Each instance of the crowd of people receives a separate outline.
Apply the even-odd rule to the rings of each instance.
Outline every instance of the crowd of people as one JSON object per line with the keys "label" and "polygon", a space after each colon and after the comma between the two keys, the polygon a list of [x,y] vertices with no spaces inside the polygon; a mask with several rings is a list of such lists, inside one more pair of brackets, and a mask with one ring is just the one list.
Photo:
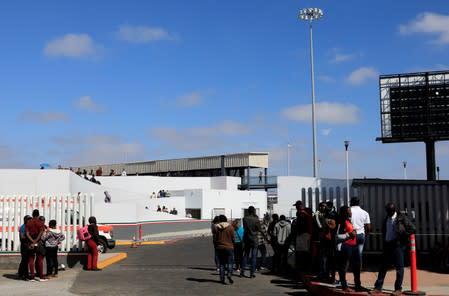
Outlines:
{"label": "crowd of people", "polygon": [[157,212],[162,212],[171,214],[176,215],[178,214],[178,212],[174,206],[172,210],[169,210],[167,207],[163,206],[162,209],[160,205],[158,205],[157,208]]}
{"label": "crowd of people", "polygon": [[[32,216],[26,215],[23,222],[19,229],[20,241],[20,247],[21,259],[18,270],[19,278],[26,281],[36,281],[45,282],[52,278],[57,278],[59,269],[58,254],[58,250],[61,243],[65,240],[65,236],[57,226],[56,220],[50,220],[47,226],[45,223],[45,218],[39,214],[39,210],[35,209],[32,213]],[[97,267],[98,254],[97,247],[99,240],[98,230],[95,217],[90,217],[88,228],[92,238],[85,242],[88,247],[88,257],[87,270],[99,270]],[[46,263],[46,267],[44,270],[44,259]]]}
{"label": "crowd of people", "polygon": [[[64,234],[56,227],[56,220],[50,220],[48,226],[45,225],[45,218],[39,214],[37,209],[32,212],[32,216],[26,215],[24,218],[24,222],[21,226],[19,231],[21,246],[20,244],[21,260],[18,272],[20,278],[29,281],[48,281],[48,278],[57,277],[58,273],[58,263],[57,254],[59,245],[65,238]],[[46,261],[46,271],[44,274],[44,258]]]}
{"label": "crowd of people", "polygon": [[[233,274],[235,273],[242,277],[254,278],[256,271],[267,270],[274,274],[289,275],[294,275],[304,283],[312,276],[317,280],[333,284],[338,283],[344,292],[361,291],[370,291],[363,287],[360,278],[363,249],[366,237],[371,231],[370,214],[359,206],[360,200],[354,196],[350,201],[350,206],[343,206],[336,210],[332,202],[321,202],[316,212],[304,206],[300,200],[294,204],[297,210],[295,219],[291,222],[283,215],[274,214],[270,215],[266,214],[261,221],[256,214],[255,208],[250,206],[247,211],[247,215],[241,220],[235,220],[229,223],[225,215],[216,216],[212,222],[211,227],[215,252],[215,263],[222,284],[233,283]],[[410,234],[415,233],[415,228],[406,215],[397,211],[394,203],[388,203],[385,207],[386,215],[382,225],[382,235],[384,243],[384,251],[377,279],[374,286],[373,294],[381,292],[386,272],[391,265],[395,265],[396,273],[396,280],[394,286],[394,295],[401,295],[404,272],[404,254]],[[346,280],[346,274],[350,266],[354,276],[354,288],[350,288]],[[267,264],[268,245],[273,251],[271,266]],[[290,255],[294,255],[295,259],[293,269],[288,263]]]}
{"label": "crowd of people", "polygon": [[150,199],[163,198],[167,198],[171,196],[171,194],[167,191],[162,189],[161,191],[160,189],[156,195],[156,192],[152,192],[151,196],[150,194]]}

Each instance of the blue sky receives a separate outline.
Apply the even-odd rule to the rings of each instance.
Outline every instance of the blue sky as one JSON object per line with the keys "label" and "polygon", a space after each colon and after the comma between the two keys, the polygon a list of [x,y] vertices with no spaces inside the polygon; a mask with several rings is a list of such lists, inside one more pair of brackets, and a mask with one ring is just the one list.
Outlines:
{"label": "blue sky", "polygon": [[[68,166],[163,159],[255,151],[270,152],[270,174],[287,175],[287,145],[291,142],[291,175],[312,176],[311,93],[308,24],[298,19],[299,10],[306,7],[318,7],[324,10],[324,18],[314,23],[314,34],[319,176],[345,178],[344,140],[350,140],[350,177],[403,178],[402,162],[407,161],[408,178],[426,178],[424,143],[382,144],[374,140],[381,135],[380,126],[378,76],[384,74],[449,69],[449,2],[436,0],[428,1],[212,1],[6,1],[0,5],[0,103],[0,168],[36,168],[41,163]],[[436,145],[441,178],[449,178],[449,143],[441,142]]]}

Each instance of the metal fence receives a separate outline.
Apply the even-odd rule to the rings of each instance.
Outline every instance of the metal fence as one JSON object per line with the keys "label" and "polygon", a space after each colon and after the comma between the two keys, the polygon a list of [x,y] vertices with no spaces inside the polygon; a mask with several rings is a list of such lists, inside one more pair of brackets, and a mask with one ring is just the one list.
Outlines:
{"label": "metal fence", "polygon": [[80,251],[83,247],[82,242],[78,241],[76,233],[78,228],[83,226],[87,221],[89,217],[94,215],[94,210],[93,195],[81,194],[75,196],[66,195],[52,196],[0,196],[0,252],[18,252],[20,247],[19,229],[23,222],[24,215],[31,215],[34,209],[38,209],[41,216],[45,217],[46,224],[53,219],[57,221],[57,228],[63,232],[66,238],[60,246],[60,251]]}
{"label": "metal fence", "polygon": [[[416,243],[418,252],[429,252],[438,243],[449,246],[449,182],[421,181],[366,179],[354,179],[350,191],[350,196],[356,196],[360,198],[360,206],[370,214],[372,232],[367,238],[364,249],[368,252],[380,252],[383,248],[382,243],[381,230],[385,215],[385,205],[389,202],[395,203],[398,211],[405,212],[415,225],[417,230],[416,235]],[[337,210],[344,205],[348,205],[346,188],[338,187],[317,188],[305,188],[301,190],[300,198],[305,206],[311,208],[315,211],[321,201],[332,201]],[[296,210],[292,209],[292,216],[296,215]]]}
{"label": "metal fence", "polygon": [[421,252],[429,252],[438,243],[448,246],[449,242],[449,182],[445,181],[421,181],[362,179],[353,181],[353,187],[357,188],[358,195],[362,206],[366,210],[370,212],[373,235],[368,236],[366,244],[368,250],[379,251],[382,247],[382,241],[380,233],[385,216],[385,205],[389,202],[393,202],[398,210],[406,213],[416,226],[416,242],[417,250]]}

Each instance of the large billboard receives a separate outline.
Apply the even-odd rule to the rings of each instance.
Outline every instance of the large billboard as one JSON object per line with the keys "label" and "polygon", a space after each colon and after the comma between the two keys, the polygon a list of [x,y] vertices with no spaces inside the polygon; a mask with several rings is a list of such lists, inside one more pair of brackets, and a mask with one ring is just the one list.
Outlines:
{"label": "large billboard", "polygon": [[419,141],[423,142],[445,140],[449,140],[449,71],[440,71],[436,72],[428,72],[384,75],[380,76],[380,98],[381,128],[382,134],[379,139],[384,143],[405,142],[414,142]]}

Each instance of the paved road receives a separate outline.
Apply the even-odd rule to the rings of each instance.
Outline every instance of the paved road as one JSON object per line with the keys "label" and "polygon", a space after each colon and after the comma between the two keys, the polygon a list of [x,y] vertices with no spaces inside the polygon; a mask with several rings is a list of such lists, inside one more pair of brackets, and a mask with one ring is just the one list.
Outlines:
{"label": "paved road", "polygon": [[100,272],[81,272],[77,277],[72,287],[69,291],[74,294],[83,295],[223,295],[309,295],[295,283],[288,280],[269,275],[259,274],[253,279],[235,277],[234,285],[222,285],[219,281],[219,274],[215,272],[213,264],[213,250],[210,238],[196,238],[179,241],[175,243],[166,245],[144,246],[134,249],[123,249],[128,252],[128,258]]}

